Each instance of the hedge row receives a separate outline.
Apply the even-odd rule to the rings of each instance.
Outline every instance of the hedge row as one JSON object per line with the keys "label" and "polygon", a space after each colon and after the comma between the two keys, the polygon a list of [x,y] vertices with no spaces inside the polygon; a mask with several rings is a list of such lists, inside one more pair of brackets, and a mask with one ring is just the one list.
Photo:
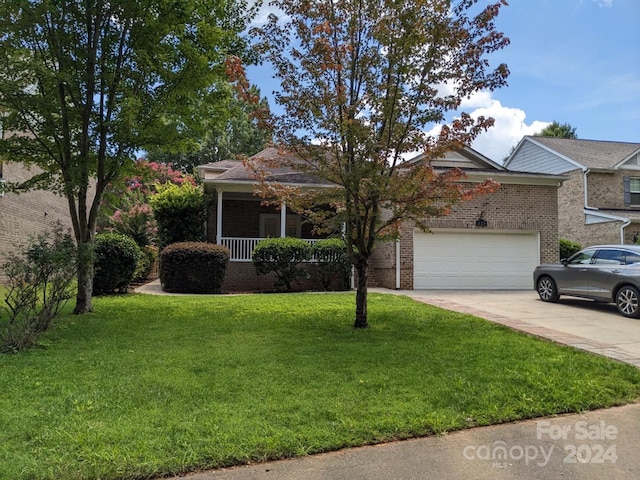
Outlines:
{"label": "hedge row", "polygon": [[224,276],[230,252],[226,247],[206,242],[178,242],[169,245],[163,249],[160,255],[160,278],[163,290],[170,292],[185,293],[221,293]]}

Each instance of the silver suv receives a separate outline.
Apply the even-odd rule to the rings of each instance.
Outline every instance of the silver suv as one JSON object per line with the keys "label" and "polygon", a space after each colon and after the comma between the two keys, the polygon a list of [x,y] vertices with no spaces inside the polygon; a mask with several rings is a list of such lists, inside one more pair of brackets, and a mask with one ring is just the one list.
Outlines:
{"label": "silver suv", "polygon": [[548,302],[557,302],[561,295],[589,298],[597,301],[614,302],[619,312],[626,317],[640,318],[640,245],[603,245],[586,248],[566,259],[562,259],[560,264],[547,264],[536,267],[534,274],[534,286],[542,300]]}

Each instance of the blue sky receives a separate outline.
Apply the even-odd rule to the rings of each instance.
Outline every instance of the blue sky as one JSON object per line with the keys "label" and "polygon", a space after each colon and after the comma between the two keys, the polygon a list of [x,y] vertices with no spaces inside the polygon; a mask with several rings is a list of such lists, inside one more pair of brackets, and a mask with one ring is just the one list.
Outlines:
{"label": "blue sky", "polygon": [[[464,110],[474,115],[489,115],[495,118],[496,125],[478,138],[472,147],[498,163],[523,136],[537,132],[553,120],[570,124],[577,129],[577,136],[583,139],[640,142],[640,0],[509,0],[509,6],[502,9],[496,25],[511,39],[511,44],[503,50],[490,56],[492,63],[506,62],[511,72],[507,86],[493,92],[481,92],[463,104]],[[249,80],[260,88],[263,94],[271,98],[271,92],[278,87],[267,68],[253,68],[248,69]]]}

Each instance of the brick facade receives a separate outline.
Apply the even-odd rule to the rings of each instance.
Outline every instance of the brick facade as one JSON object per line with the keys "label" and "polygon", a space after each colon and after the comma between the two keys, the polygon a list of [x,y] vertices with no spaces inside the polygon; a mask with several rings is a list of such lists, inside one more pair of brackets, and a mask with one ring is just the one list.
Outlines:
{"label": "brick facade", "polygon": [[[540,240],[540,258],[543,263],[558,261],[558,199],[556,186],[503,184],[495,193],[482,196],[461,204],[454,208],[451,214],[445,217],[432,219],[427,222],[430,228],[455,229],[476,229],[512,232],[517,231],[538,232]],[[396,246],[394,242],[387,242],[378,246],[372,259],[371,267],[378,286],[388,288],[396,288]],[[400,289],[413,289],[413,240],[414,224],[406,221],[401,227],[400,243]],[[476,227],[476,221],[481,215],[487,222],[487,227]]]}
{"label": "brick facade", "polygon": [[[558,197],[559,211],[558,215],[559,229],[559,237],[576,242],[584,246],[600,244],[620,244],[623,221],[609,221],[597,223],[588,223],[584,212],[584,175],[582,170],[575,170],[566,174],[569,178],[558,191]],[[637,172],[629,171],[618,171],[614,172],[590,172],[587,176],[587,206],[605,210],[612,210],[612,214],[621,217],[625,217],[631,214],[640,215],[640,208],[630,207],[624,203],[624,176],[640,176]],[[624,229],[624,243],[633,243],[633,237],[640,234],[640,223],[632,223]]]}
{"label": "brick facade", "polygon": [[[39,190],[19,194],[7,193],[0,199],[0,265],[4,264],[9,253],[15,250],[17,245],[23,244],[29,237],[51,229],[58,221],[65,227],[71,228],[71,224],[67,200],[48,191]],[[2,167],[3,178],[8,182],[22,182],[32,177],[34,173],[20,164],[9,162],[3,162]],[[4,273],[0,268],[0,282],[6,280]]]}

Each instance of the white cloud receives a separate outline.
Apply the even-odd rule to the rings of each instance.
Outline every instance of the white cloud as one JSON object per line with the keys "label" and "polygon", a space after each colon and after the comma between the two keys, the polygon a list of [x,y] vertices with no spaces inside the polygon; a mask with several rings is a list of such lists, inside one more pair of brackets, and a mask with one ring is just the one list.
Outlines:
{"label": "white cloud", "polygon": [[598,6],[603,7],[612,7],[613,3],[613,0],[593,0]]}
{"label": "white cloud", "polygon": [[283,19],[289,18],[284,15],[282,11],[268,2],[263,2],[258,11],[255,18],[251,22],[252,26],[261,26],[266,24],[268,20],[270,15],[273,14]]}
{"label": "white cloud", "polygon": [[[476,138],[471,147],[497,163],[501,163],[510,152],[525,135],[532,135],[544,129],[550,122],[536,120],[527,125],[526,120],[526,113],[521,109],[503,106],[500,101],[492,98],[491,92],[482,91],[475,94],[462,102],[461,109],[475,118],[482,116],[494,118],[494,126]],[[436,125],[426,133],[435,137],[440,131],[440,125]]]}
{"label": "white cloud", "polygon": [[495,121],[494,126],[477,137],[471,147],[500,164],[509,153],[511,149],[526,135],[533,135],[546,127],[550,122],[536,120],[529,124],[526,123],[526,113],[521,109],[503,106],[501,102],[481,93],[486,103],[471,111],[470,115],[475,118],[479,116],[492,117]]}

